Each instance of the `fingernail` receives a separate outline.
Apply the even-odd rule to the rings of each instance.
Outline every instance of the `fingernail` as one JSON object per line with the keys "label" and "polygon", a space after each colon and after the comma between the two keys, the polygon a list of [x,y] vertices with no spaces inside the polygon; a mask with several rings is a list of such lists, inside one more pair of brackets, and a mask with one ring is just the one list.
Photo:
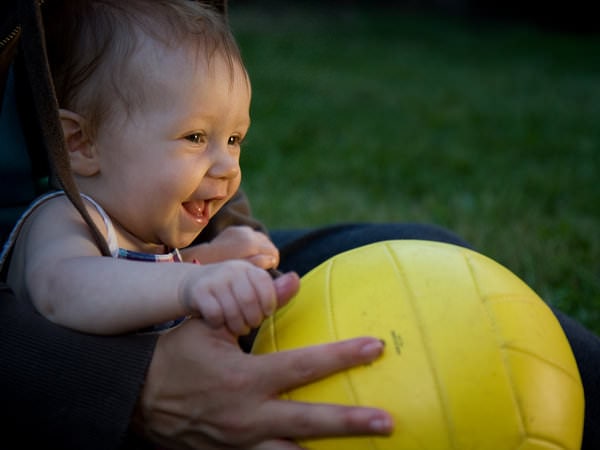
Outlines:
{"label": "fingernail", "polygon": [[388,434],[393,431],[393,425],[390,419],[378,417],[373,419],[369,422],[369,426],[371,430],[375,432]]}
{"label": "fingernail", "polygon": [[378,356],[382,353],[383,349],[383,345],[382,341],[378,340],[374,340],[376,341],[371,341],[363,346],[361,349],[361,355],[369,357],[373,356]]}

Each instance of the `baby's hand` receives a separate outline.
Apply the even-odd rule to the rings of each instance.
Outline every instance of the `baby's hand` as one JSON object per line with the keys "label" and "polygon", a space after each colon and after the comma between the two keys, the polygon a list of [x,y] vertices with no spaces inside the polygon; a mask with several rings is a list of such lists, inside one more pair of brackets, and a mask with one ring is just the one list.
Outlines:
{"label": "baby's hand", "polygon": [[286,303],[296,292],[299,285],[298,277],[294,272],[283,275],[275,280],[264,270],[245,261],[237,260],[232,260],[221,263],[200,266],[198,272],[193,272],[184,280],[181,298],[182,303],[187,311],[200,316],[210,327],[219,328],[225,325],[234,335],[241,336],[249,333],[251,329],[259,326],[265,318],[273,314],[276,309]]}
{"label": "baby's hand", "polygon": [[231,259],[243,259],[261,268],[266,269],[275,268],[279,262],[279,251],[266,234],[254,230],[247,226],[231,226],[226,228],[210,242],[191,247],[183,251],[184,258],[188,261],[196,260],[203,264],[225,261]]}

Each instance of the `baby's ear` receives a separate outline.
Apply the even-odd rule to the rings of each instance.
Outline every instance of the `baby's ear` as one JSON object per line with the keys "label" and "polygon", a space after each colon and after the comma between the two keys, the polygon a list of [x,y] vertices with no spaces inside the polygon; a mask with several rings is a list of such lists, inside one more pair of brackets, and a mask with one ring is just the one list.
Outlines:
{"label": "baby's ear", "polygon": [[99,164],[95,148],[86,131],[85,120],[82,116],[72,111],[60,108],[59,115],[66,145],[70,160],[71,168],[75,175],[84,176],[93,176],[99,172]]}

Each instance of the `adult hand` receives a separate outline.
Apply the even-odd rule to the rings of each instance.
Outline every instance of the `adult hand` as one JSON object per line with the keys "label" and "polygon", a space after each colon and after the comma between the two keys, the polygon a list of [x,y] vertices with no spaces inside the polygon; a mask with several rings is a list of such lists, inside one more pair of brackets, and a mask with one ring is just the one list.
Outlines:
{"label": "adult hand", "polygon": [[[214,330],[198,319],[191,319],[179,327],[159,337],[139,403],[138,417],[145,435],[153,441],[170,449],[196,449],[213,450],[220,449],[283,450],[301,449],[291,440],[315,437],[376,434],[385,435],[392,431],[392,419],[388,413],[375,409],[322,404],[311,404],[282,400],[277,396],[284,392],[353,366],[370,363],[382,353],[382,343],[377,339],[367,337],[265,355],[254,355],[243,353],[238,346],[237,339],[224,328]],[[279,288],[296,292],[291,282],[290,286]]]}
{"label": "adult hand", "polygon": [[244,259],[263,269],[269,269],[277,267],[279,263],[279,251],[266,234],[255,230],[248,226],[229,226],[220,233],[210,242],[189,247],[181,252],[185,260],[190,262],[193,258],[202,264],[218,262],[231,259]]}

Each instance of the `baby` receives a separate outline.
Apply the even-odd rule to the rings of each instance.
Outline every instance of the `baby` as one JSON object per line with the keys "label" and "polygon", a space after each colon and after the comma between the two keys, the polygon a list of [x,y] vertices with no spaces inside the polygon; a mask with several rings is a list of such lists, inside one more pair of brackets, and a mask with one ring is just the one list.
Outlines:
{"label": "baby", "polygon": [[245,335],[276,310],[284,300],[278,300],[278,289],[297,275],[290,272],[274,281],[266,270],[278,264],[278,251],[265,234],[243,227],[230,227],[208,244],[189,247],[219,209],[236,194],[241,182],[240,149],[250,125],[251,86],[237,46],[221,14],[198,2],[186,0],[86,0],[73,3],[60,23],[50,23],[47,33],[48,52],[60,107],[59,115],[74,177],[93,221],[103,233],[113,257],[103,257],[83,219],[61,190],[38,199],[22,219],[11,259],[8,282],[19,298],[28,298],[43,315],[55,323],[89,333],[112,334],[144,329],[159,324],[159,329],[172,326],[188,315],[199,316],[213,327],[227,326],[234,335]]}

